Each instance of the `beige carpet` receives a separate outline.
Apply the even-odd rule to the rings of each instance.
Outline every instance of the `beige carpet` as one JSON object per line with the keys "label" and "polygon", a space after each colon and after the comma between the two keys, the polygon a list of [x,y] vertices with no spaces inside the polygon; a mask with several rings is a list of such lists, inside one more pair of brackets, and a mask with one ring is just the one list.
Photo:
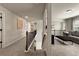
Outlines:
{"label": "beige carpet", "polygon": [[51,45],[51,56],[79,56],[79,45],[74,43],[72,44],[74,45],[68,44],[70,45],[64,45],[60,43],[56,40],[55,41],[55,45]]}
{"label": "beige carpet", "polygon": [[23,51],[25,51],[26,39],[27,38],[24,38],[20,40],[19,41],[5,48],[0,49],[0,56],[45,56],[45,52],[42,50],[38,50],[34,52],[34,51],[26,53]]}
{"label": "beige carpet", "polygon": [[46,56],[45,51],[41,50],[33,51],[25,53],[24,51],[15,51],[8,50],[4,51],[0,51],[0,56]]}

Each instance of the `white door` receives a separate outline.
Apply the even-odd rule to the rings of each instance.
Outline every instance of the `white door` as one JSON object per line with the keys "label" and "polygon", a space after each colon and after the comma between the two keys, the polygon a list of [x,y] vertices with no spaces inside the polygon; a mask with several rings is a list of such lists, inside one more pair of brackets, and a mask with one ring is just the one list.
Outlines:
{"label": "white door", "polygon": [[1,41],[2,43],[2,15],[0,13],[0,49],[2,45]]}

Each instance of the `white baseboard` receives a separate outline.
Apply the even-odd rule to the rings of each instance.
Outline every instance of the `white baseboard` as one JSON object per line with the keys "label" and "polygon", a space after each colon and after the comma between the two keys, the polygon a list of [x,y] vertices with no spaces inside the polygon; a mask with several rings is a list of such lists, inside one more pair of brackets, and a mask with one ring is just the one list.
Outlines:
{"label": "white baseboard", "polygon": [[19,40],[23,39],[25,36],[19,36],[19,37],[12,41],[7,43],[3,42],[2,47],[3,48],[4,48],[18,41]]}

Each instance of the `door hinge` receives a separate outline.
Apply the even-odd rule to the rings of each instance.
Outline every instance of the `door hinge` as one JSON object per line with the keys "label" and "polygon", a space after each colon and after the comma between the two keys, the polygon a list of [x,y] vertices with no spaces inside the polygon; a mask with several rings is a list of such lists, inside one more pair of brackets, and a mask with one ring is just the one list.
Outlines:
{"label": "door hinge", "polygon": [[1,29],[0,29],[1,32],[3,30]]}
{"label": "door hinge", "polygon": [[3,42],[1,41],[0,41],[1,44]]}
{"label": "door hinge", "polygon": [[1,20],[2,18],[2,16],[0,16]]}

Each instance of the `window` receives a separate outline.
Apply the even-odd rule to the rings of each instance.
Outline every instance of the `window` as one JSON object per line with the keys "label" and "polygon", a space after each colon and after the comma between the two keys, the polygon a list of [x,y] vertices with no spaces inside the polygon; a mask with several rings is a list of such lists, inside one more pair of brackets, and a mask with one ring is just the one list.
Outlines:
{"label": "window", "polygon": [[73,31],[79,31],[79,20],[73,20]]}

